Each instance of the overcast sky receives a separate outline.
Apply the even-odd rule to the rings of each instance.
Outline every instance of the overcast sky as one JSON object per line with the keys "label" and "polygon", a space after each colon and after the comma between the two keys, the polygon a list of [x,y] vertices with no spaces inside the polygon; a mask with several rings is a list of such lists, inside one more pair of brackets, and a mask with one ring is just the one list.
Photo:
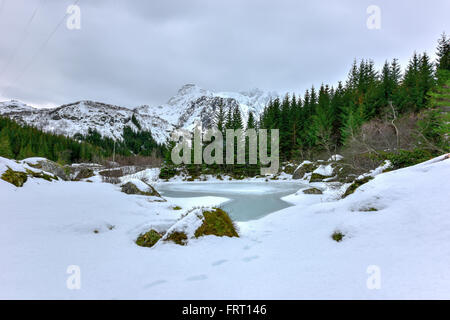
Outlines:
{"label": "overcast sky", "polygon": [[[131,107],[144,104],[157,105],[166,102],[183,84],[194,83],[206,89],[218,91],[243,91],[255,88],[272,91],[301,93],[313,84],[318,87],[322,82],[332,84],[345,79],[353,59],[372,58],[378,66],[386,59],[399,58],[403,66],[414,51],[427,51],[433,58],[437,40],[442,32],[450,33],[450,0],[423,1],[409,0],[384,1],[370,0],[339,1],[335,0],[292,1],[242,0],[80,0],[78,4],[81,11],[81,30],[68,30],[64,17],[67,9],[75,0],[0,0],[0,100],[16,99],[38,106],[54,106],[84,99],[89,99]],[[366,22],[369,16],[366,11],[369,5],[377,5],[381,10],[381,29],[368,29]],[[53,30],[57,30],[47,43]]]}

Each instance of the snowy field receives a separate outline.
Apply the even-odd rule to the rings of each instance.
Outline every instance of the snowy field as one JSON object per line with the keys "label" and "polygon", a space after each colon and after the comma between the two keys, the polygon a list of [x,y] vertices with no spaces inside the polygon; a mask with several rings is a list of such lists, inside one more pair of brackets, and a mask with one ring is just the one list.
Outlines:
{"label": "snowy field", "polygon": [[[190,240],[186,247],[164,242],[152,248],[139,247],[134,242],[139,234],[150,229],[168,230],[190,206],[210,206],[223,204],[228,198],[214,196],[170,199],[166,202],[150,202],[146,196],[125,195],[118,186],[97,182],[50,182],[40,179],[29,179],[20,189],[0,179],[0,299],[283,299],[450,299],[450,207],[449,200],[450,160],[441,157],[416,166],[380,174],[345,199],[337,200],[331,190],[321,195],[305,195],[301,191],[282,198],[294,205],[259,219],[238,223],[240,238],[208,236]],[[68,267],[73,265],[80,267],[80,290],[71,290],[67,287]],[[0,174],[9,166],[16,171],[22,169],[19,164],[0,157]],[[332,241],[331,236],[337,230],[345,235],[341,242]],[[172,210],[175,205],[181,206],[183,210]],[[374,269],[377,277],[373,287]]]}

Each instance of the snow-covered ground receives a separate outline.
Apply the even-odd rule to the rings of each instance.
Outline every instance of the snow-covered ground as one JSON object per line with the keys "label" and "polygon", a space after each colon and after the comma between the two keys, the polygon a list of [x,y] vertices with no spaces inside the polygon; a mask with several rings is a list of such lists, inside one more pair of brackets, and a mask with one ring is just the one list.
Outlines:
{"label": "snow-covered ground", "polygon": [[[20,189],[0,179],[0,298],[112,299],[197,299],[313,299],[322,298],[361,299],[450,298],[450,205],[448,201],[450,172],[450,160],[441,157],[419,165],[378,175],[346,198],[338,201],[330,189],[322,195],[306,195],[301,192],[282,198],[295,205],[257,220],[238,223],[240,238],[208,236],[190,240],[186,247],[164,242],[152,248],[139,247],[134,242],[139,234],[152,228],[160,231],[167,230],[192,206],[220,204],[227,199],[216,197],[197,198],[163,202],[151,202],[144,196],[122,194],[118,186],[104,183],[70,182],[50,182],[40,179],[30,179]],[[82,273],[80,290],[69,290],[66,284],[68,266],[77,265]],[[6,166],[21,166],[1,158],[0,176]],[[341,242],[332,241],[331,236],[337,230],[345,235]],[[183,210],[173,210],[173,205],[180,205]]]}

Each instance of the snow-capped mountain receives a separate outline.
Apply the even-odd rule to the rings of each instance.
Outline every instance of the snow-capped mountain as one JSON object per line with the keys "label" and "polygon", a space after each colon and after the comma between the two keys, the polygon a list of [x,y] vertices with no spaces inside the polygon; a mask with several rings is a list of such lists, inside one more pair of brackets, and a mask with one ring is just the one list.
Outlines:
{"label": "snow-capped mountain", "polygon": [[205,128],[212,125],[215,113],[221,103],[226,109],[239,106],[244,120],[246,122],[249,112],[253,112],[257,117],[270,99],[276,97],[277,93],[266,93],[256,89],[249,92],[234,93],[228,92],[214,92],[206,90],[192,84],[182,86],[176,95],[169,99],[167,103],[159,106],[151,106],[145,105],[133,109],[92,101],[81,101],[50,109],[38,109],[14,100],[0,103],[0,115],[9,117],[21,123],[35,126],[45,131],[72,136],[77,133],[86,134],[90,128],[96,129],[104,136],[116,139],[121,139],[124,126],[130,126],[137,130],[137,126],[130,120],[134,114],[143,129],[150,130],[156,141],[164,143],[174,129],[182,129],[191,130],[195,124],[201,123]]}

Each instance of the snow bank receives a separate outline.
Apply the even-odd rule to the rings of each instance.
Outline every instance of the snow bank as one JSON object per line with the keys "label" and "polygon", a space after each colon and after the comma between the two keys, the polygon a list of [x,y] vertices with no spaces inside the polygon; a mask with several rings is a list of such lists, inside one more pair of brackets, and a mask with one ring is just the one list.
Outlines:
{"label": "snow bank", "polygon": [[333,174],[333,167],[330,165],[320,165],[318,168],[313,171],[313,173],[315,173],[319,174],[323,176],[332,176]]}
{"label": "snow bank", "polygon": [[[23,188],[6,188],[0,183],[0,235],[0,251],[0,299],[43,299],[133,299],[450,299],[450,207],[449,198],[450,160],[441,157],[412,167],[380,174],[344,199],[336,201],[327,196],[327,190],[321,195],[305,195],[300,192],[287,198],[295,205],[257,220],[238,223],[240,238],[217,237],[211,236],[191,240],[187,246],[160,245],[150,248],[139,247],[134,242],[139,234],[153,228],[159,231],[169,230],[173,226],[191,232],[200,221],[195,210],[185,221],[179,219],[183,210],[172,210],[173,203],[148,202],[144,197],[130,197],[120,192],[120,187],[109,184],[59,181],[40,185],[27,183]],[[69,265],[80,266],[81,290],[69,290],[65,284],[69,276],[66,272]],[[380,272],[380,287],[374,289],[367,286],[374,268]],[[331,236],[337,230],[345,235],[341,242],[332,241]]]}

